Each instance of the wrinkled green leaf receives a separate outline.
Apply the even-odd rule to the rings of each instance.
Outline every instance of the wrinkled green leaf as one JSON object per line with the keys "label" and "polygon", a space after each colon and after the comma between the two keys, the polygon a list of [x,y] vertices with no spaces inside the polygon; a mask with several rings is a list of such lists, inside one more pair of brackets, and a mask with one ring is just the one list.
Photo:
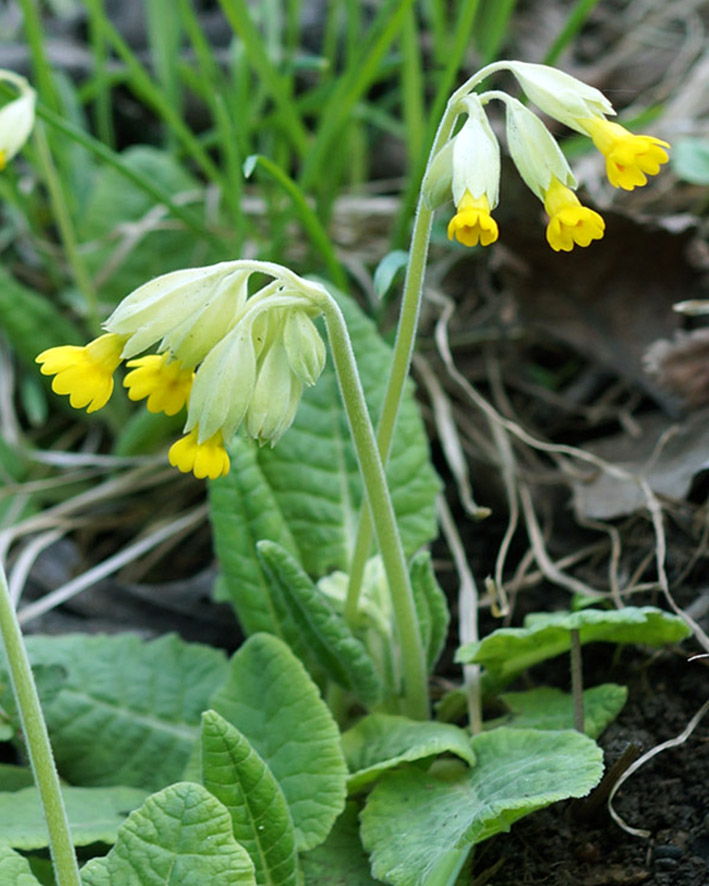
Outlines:
{"label": "wrinkled green leaf", "polygon": [[424,551],[416,555],[411,563],[410,572],[418,619],[429,672],[432,671],[444,647],[450,618],[446,597],[439,585],[434,574],[430,552]]}
{"label": "wrinkled green leaf", "polygon": [[[57,637],[31,636],[26,641],[32,665],[62,666],[66,673],[65,683],[52,697],[41,698],[60,775],[73,784],[86,786],[116,784],[155,789],[180,778],[198,734],[201,713],[209,706],[209,698],[222,682],[227,671],[226,658],[222,652],[206,645],[186,643],[172,634],[147,643],[135,635],[91,636],[76,634]],[[4,706],[4,693],[0,702]]]}
{"label": "wrinkled green leaf", "polygon": [[[492,729],[502,725],[514,728],[531,728],[543,730],[561,730],[574,728],[574,703],[573,696],[553,687],[540,687],[526,691],[505,693],[500,696],[500,700],[509,708],[510,713],[500,718],[485,723],[485,729]],[[584,733],[593,739],[597,738],[611,722],[615,719],[627,700],[628,691],[626,687],[609,682],[583,691]]]}
{"label": "wrinkled green leaf", "polygon": [[32,873],[28,862],[24,857],[12,850],[9,846],[0,844],[0,886],[40,886],[39,882]]}
{"label": "wrinkled green leaf", "polygon": [[255,867],[256,882],[261,886],[295,886],[299,883],[294,827],[283,792],[268,767],[243,735],[215,711],[208,711],[202,717],[202,783],[229,811],[232,821],[234,835],[238,843],[246,849]]}
{"label": "wrinkled green leaf", "polygon": [[182,781],[150,796],[140,808],[133,812],[119,830],[116,844],[105,858],[91,859],[81,871],[83,886],[215,886],[255,886],[253,866],[247,852],[234,839],[231,819],[226,809],[202,785]]}
{"label": "wrinkled green leaf", "polygon": [[345,803],[346,766],[340,746],[338,729],[329,710],[320,697],[318,690],[300,662],[281,639],[267,634],[257,634],[247,640],[232,658],[227,681],[213,698],[210,706],[240,730],[272,771],[285,795],[295,827],[297,847],[302,850],[313,848],[325,839]]}
{"label": "wrinkled green leaf", "polygon": [[370,795],[361,817],[363,845],[371,852],[373,874],[393,886],[452,886],[472,846],[510,827],[519,818],[562,799],[583,796],[596,784],[602,773],[602,753],[592,740],[574,731],[552,732],[507,729],[503,727],[474,737],[472,744],[477,760],[476,766],[440,777],[414,768],[386,773]]}
{"label": "wrinkled green leaf", "polygon": [[337,820],[326,841],[318,847],[302,855],[302,863],[306,886],[374,886],[378,881],[374,880],[370,872],[369,860],[361,845],[358,822],[358,805],[353,802],[348,802],[344,812]]}
{"label": "wrinkled green leaf", "polygon": [[325,595],[317,588],[292,555],[275,543],[265,540],[258,543],[257,550],[264,571],[270,582],[270,590],[279,622],[281,635],[304,664],[313,663],[324,671],[327,676],[346,689],[350,690],[366,705],[374,704],[381,697],[381,684],[372,661],[361,641],[353,635],[342,615],[336,611]]}
{"label": "wrinkled green leaf", "polygon": [[378,778],[382,773],[403,763],[427,758],[448,752],[456,755],[472,766],[476,762],[469,736],[461,729],[454,725],[434,722],[417,722],[404,717],[382,714],[373,714],[364,718],[342,735],[342,746],[351,775],[348,779],[348,792],[355,793]]}
{"label": "wrinkled green leaf", "polygon": [[[233,450],[232,469],[227,477],[210,485],[215,543],[224,576],[224,585],[247,632],[266,630],[279,633],[263,592],[265,584],[254,546],[261,539],[273,540],[292,553],[309,576],[319,578],[335,570],[348,570],[362,501],[361,481],[331,358],[317,384],[305,391],[294,425],[273,448],[259,447],[238,438]],[[387,474],[405,549],[409,557],[436,534],[435,499],[439,484],[429,461],[427,438],[409,385],[403,401]],[[374,326],[350,298],[338,298],[350,331],[368,403],[375,423],[381,408],[392,350],[380,338]]]}
{"label": "wrinkled green leaf", "polygon": [[508,681],[525,669],[539,662],[569,651],[571,644],[571,630],[578,630],[582,645],[589,642],[635,643],[656,646],[679,641],[689,634],[690,630],[681,618],[652,607],[626,607],[619,610],[586,609],[575,612],[559,612],[528,615],[522,628],[503,628],[496,630],[479,642],[466,644],[457,651],[456,661],[466,663],[476,662],[483,665],[494,679],[500,682]]}
{"label": "wrinkled green leaf", "polygon": [[[128,814],[145,800],[146,792],[139,789],[126,787],[84,788],[64,786],[62,792],[71,830],[72,839],[75,845],[86,845],[96,842],[110,843],[114,841],[118,830]],[[48,832],[38,790],[34,787],[27,787],[8,793],[0,793],[0,840],[15,848],[26,850],[48,847]]]}

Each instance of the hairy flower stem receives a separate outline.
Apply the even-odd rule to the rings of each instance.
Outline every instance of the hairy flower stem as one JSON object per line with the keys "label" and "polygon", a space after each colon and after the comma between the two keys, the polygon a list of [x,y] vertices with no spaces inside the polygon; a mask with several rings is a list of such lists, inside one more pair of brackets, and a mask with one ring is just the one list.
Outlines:
{"label": "hairy flower stem", "polygon": [[0,628],[9,666],[11,682],[17,705],[34,778],[38,789],[49,833],[49,844],[57,886],[81,886],[80,876],[56,769],[35,683],[14,608],[11,600],[4,570],[0,567]]}
{"label": "hairy flower stem", "polygon": [[[414,224],[394,350],[383,406],[377,430],[377,443],[382,460],[386,465],[405,384],[408,377],[416,336],[434,211],[425,206],[420,191]],[[372,541],[372,524],[368,511],[363,508],[349,572],[349,580],[344,612],[349,625],[355,623],[364,572]],[[461,111],[460,100],[488,75],[503,67],[505,63],[494,63],[483,68],[451,95],[441,120],[431,148],[424,178],[433,160],[450,136],[455,122]]]}
{"label": "hairy flower stem", "polygon": [[428,715],[428,697],[425,659],[409,575],[399,532],[374,431],[365,400],[345,320],[337,304],[328,295],[318,300],[325,319],[335,367],[363,481],[372,521],[375,530],[390,591],[400,650],[403,678],[402,714],[414,719],[426,719]]}

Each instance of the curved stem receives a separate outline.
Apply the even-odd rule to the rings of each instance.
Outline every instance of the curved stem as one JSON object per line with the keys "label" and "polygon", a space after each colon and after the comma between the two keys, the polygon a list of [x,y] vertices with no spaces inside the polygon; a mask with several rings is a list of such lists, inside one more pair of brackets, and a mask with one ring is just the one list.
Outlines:
{"label": "curved stem", "polygon": [[334,364],[356,451],[371,516],[376,533],[390,591],[400,650],[404,685],[402,713],[414,719],[425,719],[428,715],[427,677],[425,659],[409,574],[380,454],[365,400],[345,320],[335,300],[323,291],[317,300],[323,311],[331,346]]}
{"label": "curved stem", "polygon": [[4,571],[0,565],[0,629],[7,656],[11,680],[35,781],[38,788],[49,833],[49,844],[56,879],[58,886],[81,886],[80,876],[48,735],[31,669],[14,608],[12,604]]}

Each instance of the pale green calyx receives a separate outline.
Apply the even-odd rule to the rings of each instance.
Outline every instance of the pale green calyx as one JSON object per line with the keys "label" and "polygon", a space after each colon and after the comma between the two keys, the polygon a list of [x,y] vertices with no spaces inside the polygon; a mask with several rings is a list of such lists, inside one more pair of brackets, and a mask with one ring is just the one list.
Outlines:
{"label": "pale green calyx", "polygon": [[573,189],[577,184],[570,167],[557,143],[539,118],[515,99],[509,97],[506,101],[506,133],[509,150],[513,160],[522,178],[535,195],[542,201],[554,177],[566,186]]}
{"label": "pale green calyx", "polygon": [[0,170],[18,153],[28,139],[34,125],[35,115],[36,93],[25,78],[8,70],[0,69],[0,79],[11,84],[18,89],[19,95],[3,106],[0,110]]}
{"label": "pale green calyx", "polygon": [[273,446],[293,422],[302,395],[303,385],[299,377],[292,371],[282,338],[279,334],[262,354],[258,362],[257,375],[250,404],[246,413],[245,421],[247,433],[262,444],[269,442]]}
{"label": "pale green calyx", "polygon": [[198,426],[198,442],[202,443],[220,430],[226,441],[231,439],[244,419],[253,395],[256,378],[256,359],[252,335],[252,323],[248,320],[238,323],[230,333],[212,349],[196,372],[189,400],[187,421],[185,427],[186,433]]}
{"label": "pale green calyx", "polygon": [[318,379],[324,367],[326,355],[325,346],[320,335],[313,322],[304,310],[295,308],[287,312],[283,330],[283,342],[290,368],[306,386],[313,386]]}
{"label": "pale green calyx", "polygon": [[587,131],[580,125],[579,120],[602,116],[612,115],[616,113],[611,104],[601,92],[570,75],[549,66],[514,61],[503,63],[515,76],[526,95],[540,110],[569,127],[586,135]]}
{"label": "pale green calyx", "polygon": [[454,140],[449,140],[430,162],[423,179],[421,191],[424,203],[428,209],[433,211],[451,199],[451,193],[453,166],[453,156]]}
{"label": "pale green calyx", "polygon": [[463,101],[469,117],[453,140],[452,159],[452,196],[457,207],[467,191],[474,200],[486,195],[490,210],[498,204],[500,172],[501,168],[499,144],[491,128],[479,96],[470,93]]}

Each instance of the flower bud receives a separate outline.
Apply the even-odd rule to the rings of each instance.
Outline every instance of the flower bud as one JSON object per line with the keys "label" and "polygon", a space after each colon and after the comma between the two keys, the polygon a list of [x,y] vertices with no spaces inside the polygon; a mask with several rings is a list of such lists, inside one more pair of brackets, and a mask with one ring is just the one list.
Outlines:
{"label": "flower bud", "polygon": [[498,202],[500,173],[500,151],[498,142],[490,126],[482,104],[477,95],[471,94],[464,100],[469,116],[458,134],[454,137],[452,157],[452,194],[454,202],[458,207],[467,191],[475,201],[484,195],[487,199],[489,210],[494,209]]}
{"label": "flower bud", "polygon": [[300,379],[291,369],[284,344],[277,339],[262,356],[252,398],[246,416],[246,429],[248,434],[263,444],[268,440],[273,446],[293,422],[301,398],[303,385]]}
{"label": "flower bud", "polygon": [[506,126],[507,141],[511,156],[522,178],[535,195],[542,200],[554,177],[567,187],[575,188],[576,182],[570,167],[557,143],[539,118],[519,102],[510,98],[507,103]]}
{"label": "flower bud", "polygon": [[24,78],[9,71],[0,70],[0,79],[10,82],[18,88],[20,92],[19,96],[8,103],[0,110],[0,172],[8,162],[16,155],[28,139],[34,124],[35,114],[36,93]]}
{"label": "flower bud", "polygon": [[283,342],[290,368],[306,386],[314,386],[324,367],[326,356],[325,346],[320,335],[313,322],[304,310],[298,309],[291,309],[287,314],[283,330]]}
{"label": "flower bud", "polygon": [[513,61],[505,64],[516,78],[528,98],[542,111],[572,129],[587,134],[579,122],[581,119],[606,115],[616,115],[611,104],[601,92],[576,78],[552,67],[544,65]]}

